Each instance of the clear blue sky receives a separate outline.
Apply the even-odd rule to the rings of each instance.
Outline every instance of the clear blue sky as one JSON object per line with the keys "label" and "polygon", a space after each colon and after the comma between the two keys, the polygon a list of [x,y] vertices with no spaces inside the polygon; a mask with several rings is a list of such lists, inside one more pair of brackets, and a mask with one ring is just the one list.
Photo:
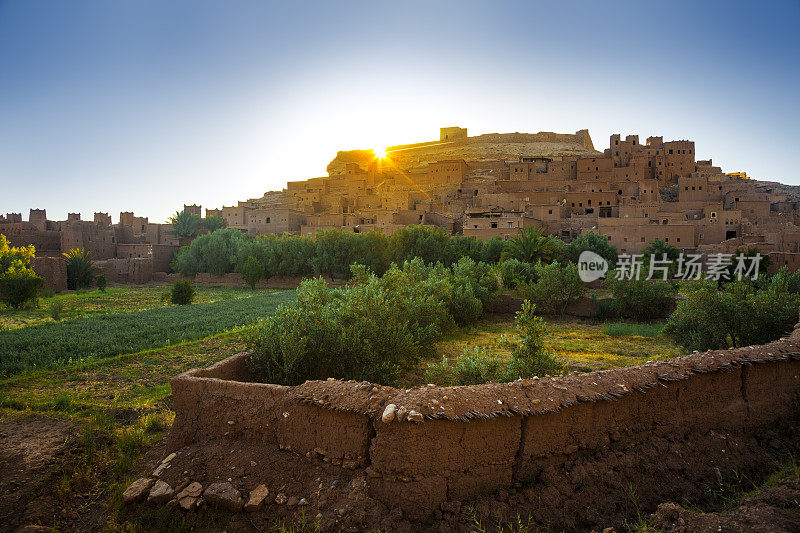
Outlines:
{"label": "clear blue sky", "polygon": [[0,0],[0,213],[46,208],[50,219],[64,219],[67,212],[109,211],[115,220],[122,209],[161,221],[188,202],[215,207],[283,188],[286,181],[323,175],[336,150],[362,148],[437,138],[439,126],[461,125],[474,134],[494,132],[574,131],[588,127],[597,148],[603,150],[611,133],[696,140],[698,158],[711,158],[726,171],[745,171],[753,177],[797,184],[800,60],[800,4],[797,0],[769,2],[382,2],[106,1],[41,2]]}

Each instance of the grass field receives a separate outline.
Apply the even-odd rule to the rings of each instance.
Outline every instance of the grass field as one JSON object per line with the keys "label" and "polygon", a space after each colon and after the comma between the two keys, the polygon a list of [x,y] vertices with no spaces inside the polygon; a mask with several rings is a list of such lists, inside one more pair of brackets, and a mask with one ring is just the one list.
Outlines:
{"label": "grass field", "polygon": [[[637,365],[647,361],[666,359],[686,352],[660,333],[664,324],[649,324],[621,322],[603,324],[587,321],[547,318],[548,329],[545,341],[546,349],[552,353],[571,371],[590,371]],[[435,345],[435,360],[440,361],[443,356],[452,359],[466,351],[482,346],[493,356],[503,360],[510,358],[513,344],[519,342],[513,317],[485,317],[476,327],[459,331]],[[425,384],[423,376],[424,368],[430,361],[423,361],[415,371],[410,373],[403,382],[404,387]]]}
{"label": "grass field", "polygon": [[[119,287],[109,288],[104,292],[97,290],[75,293],[58,294],[49,298],[40,298],[37,304],[29,306],[20,311],[15,311],[0,304],[0,330],[35,325],[54,321],[50,315],[50,309],[55,304],[62,305],[61,318],[65,319],[114,312],[129,312],[171,305],[162,301],[162,295],[169,291],[169,287],[159,286],[157,287]],[[248,289],[228,287],[196,287],[195,303],[202,303],[253,296],[253,292]]]}
{"label": "grass field", "polygon": [[[0,331],[0,376],[9,376],[28,370],[89,361],[197,340],[251,324],[275,310],[280,304],[294,298],[294,291],[255,292],[231,289],[198,291],[200,303],[187,306],[164,306],[152,297],[152,288],[121,290],[110,295],[97,292],[76,296],[72,302],[77,316],[57,322],[52,321]],[[132,307],[143,307],[147,305],[160,306],[142,310],[124,311]],[[20,315],[33,314],[37,310],[23,310]]]}

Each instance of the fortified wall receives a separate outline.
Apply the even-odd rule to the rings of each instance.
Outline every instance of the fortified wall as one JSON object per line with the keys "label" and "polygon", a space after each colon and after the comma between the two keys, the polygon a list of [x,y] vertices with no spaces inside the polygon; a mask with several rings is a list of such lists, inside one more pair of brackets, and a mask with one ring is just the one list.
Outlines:
{"label": "fortified wall", "polygon": [[[627,486],[636,487],[639,505],[657,505],[664,498],[689,494],[686,485],[700,479],[713,479],[721,465],[713,462],[714,457],[741,473],[753,456],[748,435],[795,416],[800,385],[800,330],[790,337],[762,346],[694,354],[622,369],[521,380],[511,383],[456,387],[428,386],[404,390],[364,382],[312,381],[293,387],[251,382],[245,354],[236,355],[208,368],[189,371],[172,379],[173,404],[176,416],[169,439],[170,451],[193,445],[205,448],[211,443],[243,443],[258,450],[261,458],[289,452],[296,469],[319,460],[361,477],[366,496],[396,510],[398,506],[406,520],[423,521],[465,501],[525,486],[532,490],[536,511],[545,522],[575,528],[577,521],[619,517],[630,503]],[[220,444],[219,449],[228,450],[233,444]]]}

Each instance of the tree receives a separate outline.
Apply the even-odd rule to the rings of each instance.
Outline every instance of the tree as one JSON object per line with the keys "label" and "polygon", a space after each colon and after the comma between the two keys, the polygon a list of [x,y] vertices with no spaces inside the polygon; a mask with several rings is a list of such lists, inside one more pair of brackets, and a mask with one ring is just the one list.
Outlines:
{"label": "tree", "polygon": [[21,261],[25,267],[29,267],[35,254],[35,248],[33,245],[17,247],[11,247],[5,235],[0,234],[0,274],[6,272],[14,262]]}
{"label": "tree", "polygon": [[251,255],[244,263],[241,269],[242,277],[254,291],[257,282],[265,276],[265,268],[263,264]]}
{"label": "tree", "polygon": [[586,288],[579,275],[577,265],[573,263],[560,264],[556,262],[545,265],[540,263],[536,265],[536,277],[538,281],[532,285],[519,284],[524,295],[530,299],[540,309],[546,312],[557,313],[563,317],[568,306],[579,299],[585,292]]}
{"label": "tree", "polygon": [[495,236],[483,243],[483,248],[481,254],[481,261],[490,264],[497,264],[500,260],[505,243],[501,236]]}
{"label": "tree", "polygon": [[192,239],[198,235],[203,227],[201,218],[197,215],[192,214],[185,210],[174,213],[176,214],[169,218],[169,223],[173,225],[172,233],[176,235],[180,238],[186,240]]}
{"label": "tree", "polygon": [[609,243],[608,238],[595,232],[590,232],[583,233],[574,239],[570,244],[568,248],[568,256],[571,261],[577,263],[580,255],[584,251],[591,251],[603,257],[609,264],[611,268],[617,263],[618,253],[615,247]]}
{"label": "tree", "polygon": [[7,305],[15,309],[21,308],[27,301],[35,299],[44,282],[30,267],[35,254],[35,249],[33,245],[18,247],[11,247],[5,235],[0,234],[0,299]]}
{"label": "tree", "polygon": [[94,281],[94,268],[91,254],[83,248],[78,248],[62,254],[66,258],[67,282],[68,289],[75,290],[87,288],[91,286]]}
{"label": "tree", "polygon": [[217,230],[227,228],[227,221],[223,217],[215,215],[211,215],[206,217],[205,219],[201,219],[201,226],[210,233],[212,233]]}
{"label": "tree", "polygon": [[43,279],[37,275],[19,259],[15,259],[9,266],[0,276],[0,298],[7,305],[15,309],[21,308],[27,301],[35,299],[39,291],[43,285]]}
{"label": "tree", "polygon": [[559,251],[559,241],[556,237],[549,235],[544,235],[544,229],[532,226],[525,228],[520,228],[518,235],[508,240],[505,245],[502,254],[502,260],[515,259],[519,261],[530,263],[534,263],[538,261],[549,262],[555,259]]}

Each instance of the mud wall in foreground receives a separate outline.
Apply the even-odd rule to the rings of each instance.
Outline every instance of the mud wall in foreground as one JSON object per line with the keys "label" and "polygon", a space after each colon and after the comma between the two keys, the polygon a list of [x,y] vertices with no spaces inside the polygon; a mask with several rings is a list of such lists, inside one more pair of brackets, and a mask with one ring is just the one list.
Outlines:
{"label": "mud wall in foreground", "polygon": [[[244,354],[236,355],[206,369],[189,371],[172,380],[173,402],[176,415],[168,446],[173,449],[211,439],[245,439],[264,448],[266,453],[277,448],[296,452],[298,462],[319,458],[344,468],[364,470],[368,494],[390,506],[399,504],[407,518],[421,520],[431,516],[443,502],[473,499],[535,478],[538,473],[585,454],[605,453],[610,443],[625,439],[641,442],[666,435],[673,442],[676,436],[722,431],[742,434],[795,415],[800,387],[800,331],[790,337],[767,345],[689,355],[661,362],[608,371],[462,387],[425,387],[402,390],[362,382],[312,381],[293,387],[250,382]],[[397,407],[394,419],[387,423],[381,417],[389,403]],[[641,476],[657,476],[644,465]],[[646,501],[649,494],[637,495]]]}

